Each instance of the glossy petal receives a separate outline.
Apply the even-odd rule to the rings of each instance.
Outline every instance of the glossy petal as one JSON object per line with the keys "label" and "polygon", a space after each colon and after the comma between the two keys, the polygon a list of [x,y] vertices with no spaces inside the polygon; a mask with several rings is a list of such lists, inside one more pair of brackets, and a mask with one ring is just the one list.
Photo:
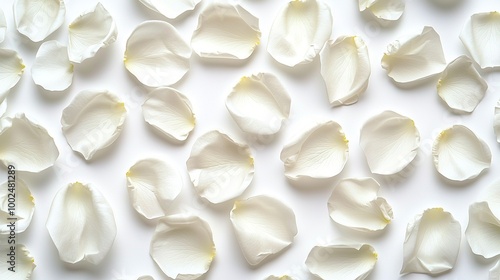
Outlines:
{"label": "glossy petal", "polygon": [[8,49],[0,49],[0,103],[4,101],[10,89],[14,87],[19,81],[24,72],[25,65],[23,64],[23,60],[21,59],[16,51]]}
{"label": "glossy petal", "polygon": [[14,17],[17,30],[22,34],[26,36],[32,41],[37,42],[44,40],[48,36],[60,27],[64,23],[66,11],[65,5],[63,0],[16,0],[14,3]]}
{"label": "glossy petal", "polygon": [[472,15],[471,17],[466,23],[460,35],[460,39],[475,61],[479,64],[482,69],[489,68],[495,68],[500,66],[500,54],[498,51],[498,47],[500,44],[500,12],[494,11],[493,12],[479,13]]}
{"label": "glossy petal", "polygon": [[[8,226],[10,223],[15,221],[16,225],[15,230],[16,233],[24,232],[30,224],[33,216],[35,205],[31,192],[25,182],[18,178],[14,178],[13,188],[9,188],[10,183],[6,182],[0,185],[0,234],[10,235],[11,230]],[[9,202],[12,202],[13,200],[15,204],[14,211],[9,211]]]}
{"label": "glossy petal", "polygon": [[180,15],[188,11],[194,10],[197,5],[202,1],[200,0],[166,0],[168,1],[162,0],[139,0],[143,5],[156,12],[160,13],[164,16],[170,19],[175,19]]}
{"label": "glossy petal", "polygon": [[67,51],[67,47],[56,41],[47,41],[41,45],[36,55],[35,61],[31,70],[33,81],[38,85],[49,91],[62,91],[68,88],[72,84],[73,76],[73,65],[69,60]]}
{"label": "glossy petal", "polygon": [[13,245],[7,245],[7,242],[2,242],[2,245],[0,245],[0,255],[4,257],[5,261],[0,262],[0,279],[7,280],[27,280],[31,279],[31,275],[36,266],[33,258],[30,253],[24,245],[20,244],[16,244],[14,249],[15,259],[15,273],[8,269],[12,266],[7,260],[7,255],[12,254],[11,247]]}
{"label": "glossy petal", "polygon": [[497,138],[497,142],[499,142],[500,144],[500,99],[495,106],[494,119],[494,130]]}
{"label": "glossy petal", "polygon": [[499,218],[495,216],[488,202],[485,201],[481,202],[477,202],[470,205],[469,210],[469,222],[465,234],[470,247],[474,254],[480,255],[486,258],[491,258],[500,254],[500,222]]}
{"label": "glossy petal", "polygon": [[386,21],[395,21],[399,19],[402,15],[404,11],[405,7],[405,1],[401,0],[359,0],[359,10],[362,11],[367,10],[371,13],[378,19]]}
{"label": "glossy petal", "polygon": [[4,41],[7,29],[7,26],[5,16],[3,10],[0,9],[0,43],[2,43]]}
{"label": "glossy petal", "polygon": [[489,271],[489,280],[499,280],[500,278],[500,261],[497,261],[497,262],[494,267],[492,267]]}

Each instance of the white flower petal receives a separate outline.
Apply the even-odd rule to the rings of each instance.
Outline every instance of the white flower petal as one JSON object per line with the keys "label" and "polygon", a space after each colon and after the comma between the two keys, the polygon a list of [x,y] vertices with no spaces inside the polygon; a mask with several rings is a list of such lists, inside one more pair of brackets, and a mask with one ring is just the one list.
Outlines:
{"label": "white flower petal", "polygon": [[357,102],[360,95],[366,90],[371,72],[370,63],[367,46],[361,38],[357,36],[343,36],[334,41],[329,40],[325,45],[320,53],[321,65],[321,74],[326,85],[328,94],[329,101],[332,106],[347,105]]}
{"label": "white flower petal", "polygon": [[491,258],[500,254],[500,220],[492,212],[488,202],[482,201],[484,202],[477,202],[470,205],[469,210],[469,222],[465,234],[470,247],[474,254],[480,255],[486,258]]}
{"label": "white flower petal", "polygon": [[63,133],[68,143],[74,151],[78,152],[83,155],[86,160],[90,160],[97,151],[109,146],[117,139],[121,132],[126,115],[126,110],[124,104],[113,94],[107,90],[95,91],[87,90],[79,93],[67,107],[63,111],[61,121]]}
{"label": "white flower petal", "polygon": [[286,275],[280,276],[271,275],[264,279],[267,280],[294,280],[294,278],[290,276]]}
{"label": "white flower petal", "polygon": [[14,17],[17,30],[22,34],[26,36],[32,41],[37,42],[44,40],[48,36],[60,27],[64,23],[66,11],[65,5],[63,0],[16,0],[14,3]]}
{"label": "white flower petal", "polygon": [[157,88],[150,93],[142,106],[142,112],[145,121],[155,128],[166,135],[167,137],[176,141],[185,141],[195,126],[195,116],[192,110],[191,103],[188,98],[178,91],[172,88]]}
{"label": "white flower petal", "polygon": [[240,247],[245,258],[250,265],[257,265],[268,257],[278,253],[290,245],[297,234],[297,229],[294,211],[275,198],[261,195],[252,197],[245,200],[236,201],[230,214],[230,218]]}
{"label": "white flower petal", "polygon": [[191,56],[191,48],[182,38],[173,25],[163,21],[145,21],[134,29],[127,41],[124,62],[126,69],[138,79],[142,84],[152,87],[162,87],[171,85],[177,82],[186,74],[189,69],[189,59]]}
{"label": "white flower petal", "polygon": [[4,101],[10,89],[14,87],[19,81],[24,72],[25,65],[23,64],[23,60],[21,59],[16,51],[8,49],[0,49],[0,102]]}
{"label": "white flower petal", "polygon": [[261,33],[259,29],[259,20],[254,16],[238,4],[234,5],[227,3],[213,2],[203,10],[199,17],[197,30],[194,31],[191,41],[191,46],[196,53],[201,57],[210,58],[235,59],[245,59],[249,57],[260,42]]}
{"label": "white flower petal", "polygon": [[86,261],[95,264],[100,263],[104,258],[113,245],[117,230],[112,208],[102,194],[94,187],[87,184],[83,184],[79,182],[75,182],[64,187],[57,192],[53,200],[48,216],[46,226],[53,241],[59,252],[60,259],[65,262],[70,263],[77,263],[82,261]]}
{"label": "white flower petal", "polygon": [[0,43],[2,43],[4,41],[7,29],[7,26],[5,17],[4,13],[2,9],[0,9]]}
{"label": "white flower petal", "polygon": [[200,0],[143,0],[139,0],[141,3],[150,9],[161,14],[170,19],[174,19],[184,13],[188,11],[194,10],[197,5],[202,1]]}
{"label": "white flower petal", "polygon": [[495,105],[494,120],[494,130],[497,138],[497,142],[499,142],[500,144],[500,100],[498,100],[496,106]]}
{"label": "white flower petal", "polygon": [[117,33],[117,28],[113,18],[100,2],[93,9],[82,14],[73,21],[69,26],[69,35],[68,52],[70,61],[77,63],[80,63],[86,59],[94,57],[98,50],[108,46],[116,41]]}
{"label": "white flower petal", "polygon": [[69,60],[67,51],[67,47],[56,41],[47,41],[42,44],[37,52],[35,60],[31,70],[33,80],[36,84],[41,86],[45,89],[51,91],[62,91],[68,88],[72,84],[73,76],[73,65]]}
{"label": "white flower petal", "polygon": [[434,160],[434,164],[438,172],[445,177],[454,181],[463,181],[477,177],[482,171],[489,168],[491,164],[491,152],[487,144],[476,136],[470,129],[462,125],[455,125],[447,129],[443,130],[435,140],[433,145],[432,152]]}
{"label": "white flower petal", "polygon": [[269,73],[258,73],[248,77],[244,75],[226,99],[226,107],[238,126],[245,132],[258,135],[272,135],[277,133],[280,129],[283,121],[289,117],[291,102],[290,97],[278,79],[273,75]]}
{"label": "white flower petal", "polygon": [[392,208],[383,197],[378,197],[378,193],[380,186],[373,178],[362,178],[358,179],[352,178],[344,179],[337,184],[333,190],[328,202],[328,208],[330,213],[330,217],[336,222],[343,225],[357,230],[366,231],[375,231],[384,229],[388,223],[390,223],[393,218]]}
{"label": "white flower petal", "polygon": [[500,55],[498,51],[498,47],[500,44],[500,12],[494,11],[490,12],[473,14],[466,23],[460,35],[460,39],[471,55],[473,59],[477,62],[482,69],[489,68],[495,68],[500,66]]}
{"label": "white flower petal", "polygon": [[153,280],[155,279],[151,276],[147,275],[143,276],[141,276],[136,280]]}
{"label": "white flower petal", "polygon": [[292,0],[278,14],[274,20],[269,35],[269,41],[267,46],[267,50],[272,57],[277,61],[282,64],[292,67],[298,64],[310,63],[314,59],[330,36],[332,31],[333,21],[330,7],[324,2],[320,0]]}
{"label": "white flower petal", "polygon": [[439,73],[446,67],[446,63],[441,42],[440,37],[432,27],[425,26],[420,34],[413,36],[407,40],[397,40],[387,46],[387,51],[384,55],[381,62],[382,66],[387,72],[388,76],[398,83],[403,84],[414,82],[430,77]]}
{"label": "white flower petal", "polygon": [[305,262],[308,269],[311,273],[323,279],[348,279],[363,280],[371,273],[377,261],[378,256],[373,247],[367,244],[331,244],[333,245],[321,246],[316,246],[312,248]]}
{"label": "white flower petal", "polygon": [[391,175],[399,172],[411,163],[417,154],[420,143],[420,135],[413,120],[392,111],[385,111],[372,117],[363,125],[360,135],[360,145],[366,157],[371,172],[375,174],[387,175]]}
{"label": "white flower petal", "polygon": [[234,198],[243,193],[253,179],[254,169],[254,160],[252,156],[248,145],[236,142],[228,136],[218,131],[211,131],[199,137],[193,145],[190,156],[186,163],[190,178],[198,194],[212,203],[220,203]]}
{"label": "white flower petal", "polygon": [[395,21],[399,19],[402,15],[404,11],[405,7],[405,2],[402,0],[359,0],[359,10],[362,11],[367,10],[371,12],[376,18],[383,20],[391,21]]}
{"label": "white flower petal", "polygon": [[460,113],[464,112],[468,113],[472,112],[483,98],[488,87],[487,83],[480,75],[474,67],[471,60],[466,56],[461,56],[449,63],[441,75],[437,87],[437,91],[442,100],[453,110]]}
{"label": "white flower petal", "polygon": [[500,180],[499,180],[490,185],[484,192],[481,197],[481,201],[486,201],[488,204],[491,211],[496,217],[500,217]]}
{"label": "white flower petal", "polygon": [[6,99],[5,99],[1,102],[0,103],[0,118],[6,113],[7,109],[8,103]]}
{"label": "white flower petal", "polygon": [[150,255],[164,273],[169,277],[173,279],[181,279],[186,280],[197,279],[208,271],[216,253],[211,229],[208,223],[199,217],[188,214],[177,214],[165,217],[159,220],[151,241],[150,250]]}
{"label": "white flower petal", "polygon": [[500,278],[500,261],[497,261],[497,262],[494,267],[492,267],[489,271],[489,280],[499,280]]}
{"label": "white flower petal", "polygon": [[154,219],[165,215],[168,208],[172,202],[179,194],[182,188],[182,178],[176,167],[158,159],[149,158],[138,161],[130,168],[126,174],[127,180],[127,188],[132,204],[136,211],[148,219]]}
{"label": "white flower petal", "polygon": [[[6,244],[8,242],[2,242],[2,245],[0,245],[0,255],[3,257],[5,261],[0,262],[0,279],[7,280],[27,280],[31,279],[31,275],[36,266],[33,258],[30,253],[24,245],[20,244],[14,245],[15,246]],[[15,255],[13,263],[8,263],[11,261],[11,257],[7,254],[12,254],[11,246],[13,246]],[[13,265],[15,266],[15,272],[8,269]]]}
{"label": "white flower petal", "polygon": [[[24,232],[30,224],[33,216],[35,204],[30,190],[24,181],[16,177],[14,181],[13,189],[9,188],[10,183],[6,182],[0,186],[0,234],[8,234],[12,231],[8,226],[10,223],[15,221],[16,225],[15,230],[16,233]],[[9,212],[9,202],[13,201],[15,201],[14,213]],[[15,218],[15,220],[8,219],[10,218]],[[14,190],[11,193],[10,190]]]}
{"label": "white flower petal", "polygon": [[408,224],[403,249],[404,259],[401,274],[412,273],[438,274],[452,269],[456,261],[460,249],[461,233],[461,226],[453,217],[449,212],[445,212],[442,208],[432,208],[424,211],[423,214],[417,215],[414,220]]}
{"label": "white flower petal", "polygon": [[12,118],[10,117],[3,118],[0,125],[0,159],[4,165],[13,164],[18,171],[39,172],[53,166],[59,154],[59,152],[52,137],[48,133],[46,129],[39,125],[30,121],[24,114],[19,114]]}

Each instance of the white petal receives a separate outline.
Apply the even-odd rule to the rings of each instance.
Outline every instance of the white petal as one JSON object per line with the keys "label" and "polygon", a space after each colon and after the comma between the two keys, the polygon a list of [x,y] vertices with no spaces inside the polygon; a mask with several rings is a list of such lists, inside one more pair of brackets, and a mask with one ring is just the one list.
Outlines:
{"label": "white petal", "polygon": [[161,14],[170,19],[175,19],[180,15],[188,11],[194,10],[197,5],[202,1],[200,0],[143,0],[139,0],[141,3],[150,9]]}
{"label": "white petal", "polygon": [[172,85],[178,81],[186,74],[189,69],[189,59],[191,56],[191,49],[188,44],[184,41],[176,29],[171,24],[161,21],[145,21],[134,29],[127,41],[124,62],[126,69],[138,79],[142,84],[152,87],[159,87]]}
{"label": "white petal", "polygon": [[[25,182],[18,178],[8,176],[13,180],[0,185],[0,234],[9,234],[12,229],[7,226],[12,222],[15,222],[15,227],[14,232],[19,233],[24,232],[30,224],[33,216],[35,204],[31,192]],[[9,202],[15,204],[15,207],[9,206]]]}
{"label": "white petal", "polygon": [[411,163],[417,154],[420,143],[420,135],[413,120],[392,111],[385,111],[371,118],[362,126],[360,137],[360,145],[364,153],[371,171],[373,174],[391,175],[399,172]]}
{"label": "white petal", "polygon": [[314,59],[330,36],[332,31],[333,21],[330,7],[324,2],[320,0],[293,0],[288,3],[278,14],[274,20],[270,32],[267,50],[272,57],[280,63],[292,67],[300,64],[309,63]]}
{"label": "white petal", "polygon": [[100,2],[92,10],[84,13],[75,19],[69,26],[69,35],[68,52],[70,61],[77,63],[80,63],[86,59],[93,57],[99,49],[104,48],[115,42],[117,35],[117,30],[115,22],[113,18]]}
{"label": "white petal", "polygon": [[404,260],[401,274],[412,273],[438,274],[452,269],[456,261],[460,249],[461,233],[461,226],[453,217],[449,212],[445,212],[442,208],[432,208],[424,211],[423,214],[417,215],[414,220],[408,224],[403,249]]}
{"label": "white petal", "polygon": [[369,11],[377,18],[383,20],[391,21],[395,21],[399,19],[402,15],[404,11],[405,7],[405,2],[402,0],[359,0],[359,10],[363,11],[367,9]]}
{"label": "white petal", "polygon": [[325,44],[320,54],[321,64],[321,74],[326,85],[328,94],[329,101],[332,106],[347,105],[357,102],[360,95],[366,90],[371,72],[369,56],[367,47],[362,39],[357,36],[343,36],[334,41],[330,40]]}
{"label": "white petal", "polygon": [[466,56],[461,56],[449,63],[441,75],[437,88],[438,94],[441,98],[453,111],[471,113],[483,98],[488,87],[487,83],[480,75],[474,67],[471,60]]}
{"label": "white petal", "polygon": [[2,9],[0,9],[0,43],[2,43],[4,41],[7,29],[7,26],[5,17],[4,13]]}
{"label": "white petal", "polygon": [[479,64],[482,69],[489,68],[495,68],[500,66],[500,55],[498,51],[498,47],[500,44],[500,12],[494,11],[493,12],[479,13],[472,15],[465,25],[460,35],[460,39],[471,55],[474,60]]}
{"label": "white petal", "polygon": [[142,106],[142,112],[145,121],[166,135],[167,137],[176,141],[185,141],[195,126],[195,116],[192,110],[191,104],[188,98],[178,91],[172,88],[157,88],[150,93]]}
{"label": "white petal", "polygon": [[5,99],[1,102],[0,103],[0,118],[6,113],[8,104],[6,99]]}
{"label": "white petal", "polygon": [[363,280],[371,273],[377,261],[378,256],[373,247],[367,244],[331,244],[333,245],[321,246],[316,246],[312,248],[306,260],[306,265],[309,271],[316,276],[321,277],[321,279],[346,279]]}
{"label": "white petal", "polygon": [[492,212],[487,202],[477,202],[470,205],[469,210],[469,222],[465,234],[470,247],[474,254],[480,255],[486,258],[491,258],[500,254],[500,221]]}
{"label": "white petal", "polygon": [[250,265],[257,265],[268,257],[278,253],[290,245],[297,234],[297,229],[294,211],[275,198],[261,195],[235,202],[230,214],[230,218],[240,247],[245,258]]}
{"label": "white petal", "polygon": [[294,278],[290,276],[286,275],[280,276],[271,275],[264,279],[267,280],[294,280]]}
{"label": "white petal", "polygon": [[31,70],[33,80],[36,84],[41,86],[45,89],[51,91],[62,91],[68,88],[72,84],[73,76],[73,65],[69,60],[67,51],[67,47],[56,41],[47,41],[42,44],[37,52],[35,60]]}
{"label": "white petal", "polygon": [[64,23],[66,11],[65,5],[63,0],[16,0],[14,3],[14,17],[17,30],[22,34],[26,36],[32,41],[37,42],[44,40],[49,35],[59,28]]}
{"label": "white petal", "polygon": [[59,152],[52,137],[48,133],[46,129],[39,125],[30,121],[24,114],[19,114],[12,118],[8,117],[2,119],[0,127],[0,160],[6,165],[13,164],[18,171],[39,172],[53,166],[59,154]]}
{"label": "white petal", "polygon": [[153,280],[155,279],[151,276],[147,275],[143,276],[141,276],[136,280]]}
{"label": "white petal", "polygon": [[158,159],[150,158],[138,161],[131,167],[126,174],[127,180],[127,188],[132,204],[136,211],[148,219],[158,218],[165,215],[168,208],[172,202],[178,195],[182,188],[182,178],[176,167]]}
{"label": "white petal", "polygon": [[258,135],[272,135],[277,133],[280,129],[283,121],[289,117],[291,102],[290,97],[278,79],[273,75],[269,73],[258,73],[248,77],[244,75],[226,99],[226,107],[238,126],[245,132]]}
{"label": "white petal", "polygon": [[380,186],[373,178],[363,178],[359,179],[351,178],[349,179],[344,179],[337,184],[333,190],[328,202],[328,208],[330,213],[330,217],[336,222],[343,225],[357,230],[366,231],[375,231],[384,229],[388,223],[390,223],[393,218],[392,208],[383,197],[378,197],[378,193]]}
{"label": "white petal", "polygon": [[[5,261],[0,262],[0,279],[7,280],[27,280],[31,279],[31,275],[36,266],[33,258],[30,253],[24,245],[20,244],[15,245],[11,245],[5,244],[8,242],[2,242],[2,245],[0,245],[0,254],[4,259]],[[15,255],[13,263],[8,263],[11,261],[11,257],[7,254],[13,254],[11,249],[13,249]],[[13,266],[15,266],[15,272],[8,269]],[[12,246],[15,248],[10,248]]]}
{"label": "white petal", "polygon": [[490,185],[484,192],[481,197],[480,201],[484,201],[488,202],[489,207],[491,211],[495,216],[500,218],[500,180],[499,180]]}
{"label": "white petal", "polygon": [[494,267],[492,267],[489,271],[489,280],[499,280],[500,278],[500,261],[497,261],[497,262]]}
{"label": "white petal", "polygon": [[249,57],[260,42],[261,33],[259,29],[259,20],[254,16],[238,4],[234,5],[226,3],[213,2],[203,10],[199,17],[197,29],[194,32],[191,41],[191,46],[196,53],[201,57],[212,58],[235,59],[245,59]]}
{"label": "white petal", "polygon": [[220,203],[234,198],[243,193],[253,179],[254,169],[254,160],[252,156],[248,145],[236,142],[228,136],[218,131],[211,131],[199,137],[193,145],[190,156],[186,163],[190,178],[198,194],[213,203]]}
{"label": "white petal", "polygon": [[106,199],[95,187],[77,182],[75,182],[59,190],[54,197],[49,213],[46,226],[53,241],[59,252],[60,259],[65,262],[70,263],[77,263],[82,261],[86,261],[96,265],[101,262],[111,248],[116,235],[116,225],[112,209]]}
{"label": "white petal", "polygon": [[19,81],[24,71],[25,66],[22,59],[19,56],[17,52],[9,49],[0,49],[0,102],[4,101],[10,89],[14,87]]}
{"label": "white petal", "polygon": [[177,279],[189,280],[198,278],[208,271],[216,253],[211,229],[208,223],[199,217],[188,214],[177,214],[165,217],[159,220],[151,241],[150,250],[150,254],[153,259],[165,274],[170,278]]}
{"label": "white petal", "polygon": [[407,40],[397,40],[387,46],[387,51],[384,55],[381,62],[382,66],[387,72],[388,76],[392,78],[395,82],[403,84],[414,82],[427,78],[442,72],[446,65],[446,61],[444,55],[440,37],[432,27],[427,26],[423,28],[422,33],[411,37]]}
{"label": "white petal", "polygon": [[498,100],[496,106],[495,105],[494,126],[494,130],[497,138],[497,142],[499,142],[500,144],[500,100]]}
{"label": "white petal", "polygon": [[470,129],[462,125],[455,125],[450,128],[443,130],[435,140],[433,145],[432,152],[434,160],[434,164],[438,172],[445,177],[454,181],[463,181],[477,177],[482,171],[489,168],[491,164],[491,152],[487,144],[476,136]]}

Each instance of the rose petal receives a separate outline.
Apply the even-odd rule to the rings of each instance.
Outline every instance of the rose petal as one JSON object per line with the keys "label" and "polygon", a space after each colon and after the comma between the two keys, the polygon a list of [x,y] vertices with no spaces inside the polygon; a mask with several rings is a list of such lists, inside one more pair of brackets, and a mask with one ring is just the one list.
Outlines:
{"label": "rose petal", "polygon": [[4,13],[2,9],[0,9],[0,43],[2,43],[4,41],[7,29],[7,26],[5,17]]}
{"label": "rose petal", "polygon": [[490,207],[488,202],[485,201],[481,202],[476,202],[470,205],[469,210],[469,222],[465,234],[470,247],[473,253],[484,257],[485,258],[491,258],[500,254],[500,220],[495,216]]}
{"label": "rose petal", "polygon": [[[4,182],[0,187],[0,234],[12,235],[11,230],[8,226],[13,221],[12,218],[14,218],[16,224],[14,232],[19,233],[24,232],[30,224],[33,216],[35,206],[33,197],[30,190],[24,181],[18,178],[15,178],[14,183]],[[13,199],[16,207],[9,207],[9,202],[12,202]],[[14,208],[14,212],[10,212],[10,208]]]}
{"label": "rose petal", "polygon": [[22,34],[28,37],[31,41],[36,42],[42,41],[60,27],[64,23],[66,11],[65,5],[63,0],[15,0],[14,5],[14,18],[17,30]]}
{"label": "rose petal", "polygon": [[10,262],[10,256],[7,255],[12,253],[11,246],[14,247],[14,253],[15,255],[14,260],[15,264],[14,271],[8,269],[12,267],[7,261],[0,262],[0,279],[9,280],[27,280],[31,279],[31,275],[36,266],[33,258],[30,253],[25,246],[21,244],[14,245],[8,245],[7,242],[2,242],[2,245],[0,245],[0,255],[4,257],[6,261],[8,256]]}
{"label": "rose petal", "polygon": [[402,0],[359,0],[359,11],[368,10],[372,14],[378,19],[386,21],[395,21],[399,19],[402,15],[404,11],[405,7],[405,2]]}
{"label": "rose petal", "polygon": [[494,120],[494,130],[497,138],[497,142],[499,142],[500,144],[500,100],[498,100],[496,106],[495,105]]}
{"label": "rose petal", "polygon": [[24,72],[25,64],[24,66],[23,61],[19,56],[17,52],[9,49],[0,49],[0,103],[4,101],[10,89],[14,87],[19,81]]}
{"label": "rose petal", "polygon": [[68,88],[72,84],[73,76],[73,65],[69,60],[67,51],[67,47],[56,41],[47,41],[41,45],[36,55],[35,61],[31,70],[33,81],[38,85],[49,91],[62,91]]}
{"label": "rose petal", "polygon": [[180,15],[188,11],[194,10],[197,5],[202,1],[200,0],[166,0],[168,1],[162,0],[139,0],[142,4],[152,10],[161,14],[170,19],[175,19]]}

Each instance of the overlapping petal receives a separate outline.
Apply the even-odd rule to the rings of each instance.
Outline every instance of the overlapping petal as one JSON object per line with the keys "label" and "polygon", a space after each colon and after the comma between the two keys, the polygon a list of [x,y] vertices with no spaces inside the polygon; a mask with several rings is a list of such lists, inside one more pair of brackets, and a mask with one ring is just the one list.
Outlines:
{"label": "overlapping petal", "polygon": [[[31,222],[35,207],[34,200],[30,190],[24,181],[14,176],[13,183],[6,182],[0,185],[0,234],[11,234],[11,229],[16,233],[20,233],[25,231]],[[14,230],[8,227],[10,223],[15,221],[15,228]],[[12,203],[15,203],[14,207],[12,207]]]}
{"label": "overlapping petal", "polygon": [[72,84],[73,76],[73,65],[70,61],[68,56],[67,47],[60,43],[54,40],[45,42],[41,45],[38,51],[33,65],[31,71],[34,82],[45,89],[51,91],[62,91],[68,88]]}
{"label": "overlapping petal", "polygon": [[44,40],[48,36],[60,27],[64,23],[66,11],[65,5],[63,0],[16,0],[14,3],[14,17],[17,30],[22,34],[26,36],[32,41],[37,42]]}
{"label": "overlapping petal", "polygon": [[473,14],[466,23],[460,35],[460,39],[471,55],[473,59],[477,62],[482,69],[500,67],[500,54],[498,51],[498,47],[500,44],[500,12],[496,11]]}
{"label": "overlapping petal", "polygon": [[359,0],[359,10],[362,11],[368,10],[371,13],[378,19],[386,21],[396,21],[401,17],[404,12],[405,6],[405,1],[401,0]]}
{"label": "overlapping petal", "polygon": [[143,5],[156,12],[157,12],[170,19],[174,19],[184,13],[188,11],[194,10],[197,5],[202,1],[200,0],[166,0],[168,1],[162,0],[139,0]]}
{"label": "overlapping petal", "polygon": [[[10,253],[12,256],[11,246],[12,246],[3,241],[1,246],[0,244],[0,255],[4,256],[4,261],[0,262],[0,279],[9,280],[27,280],[31,279],[31,275],[36,266],[33,258],[28,250],[25,245],[21,244],[15,245],[13,263],[9,263],[11,260]],[[8,269],[14,266],[14,272]]]}
{"label": "overlapping petal", "polygon": [[497,142],[499,142],[500,144],[500,100],[498,100],[496,106],[495,105],[494,118],[494,130],[497,138]]}
{"label": "overlapping petal", "polygon": [[0,103],[4,101],[10,89],[14,87],[19,81],[24,72],[25,65],[23,64],[23,60],[21,59],[16,51],[8,49],[0,49]]}
{"label": "overlapping petal", "polygon": [[2,9],[0,9],[0,43],[2,43],[4,41],[6,33],[7,27],[6,21],[4,13]]}
{"label": "overlapping petal", "polygon": [[480,202],[475,202],[469,206],[469,222],[465,234],[469,245],[473,253],[488,258],[494,257],[500,254],[500,222],[499,218],[495,216],[488,202],[484,201]]}

